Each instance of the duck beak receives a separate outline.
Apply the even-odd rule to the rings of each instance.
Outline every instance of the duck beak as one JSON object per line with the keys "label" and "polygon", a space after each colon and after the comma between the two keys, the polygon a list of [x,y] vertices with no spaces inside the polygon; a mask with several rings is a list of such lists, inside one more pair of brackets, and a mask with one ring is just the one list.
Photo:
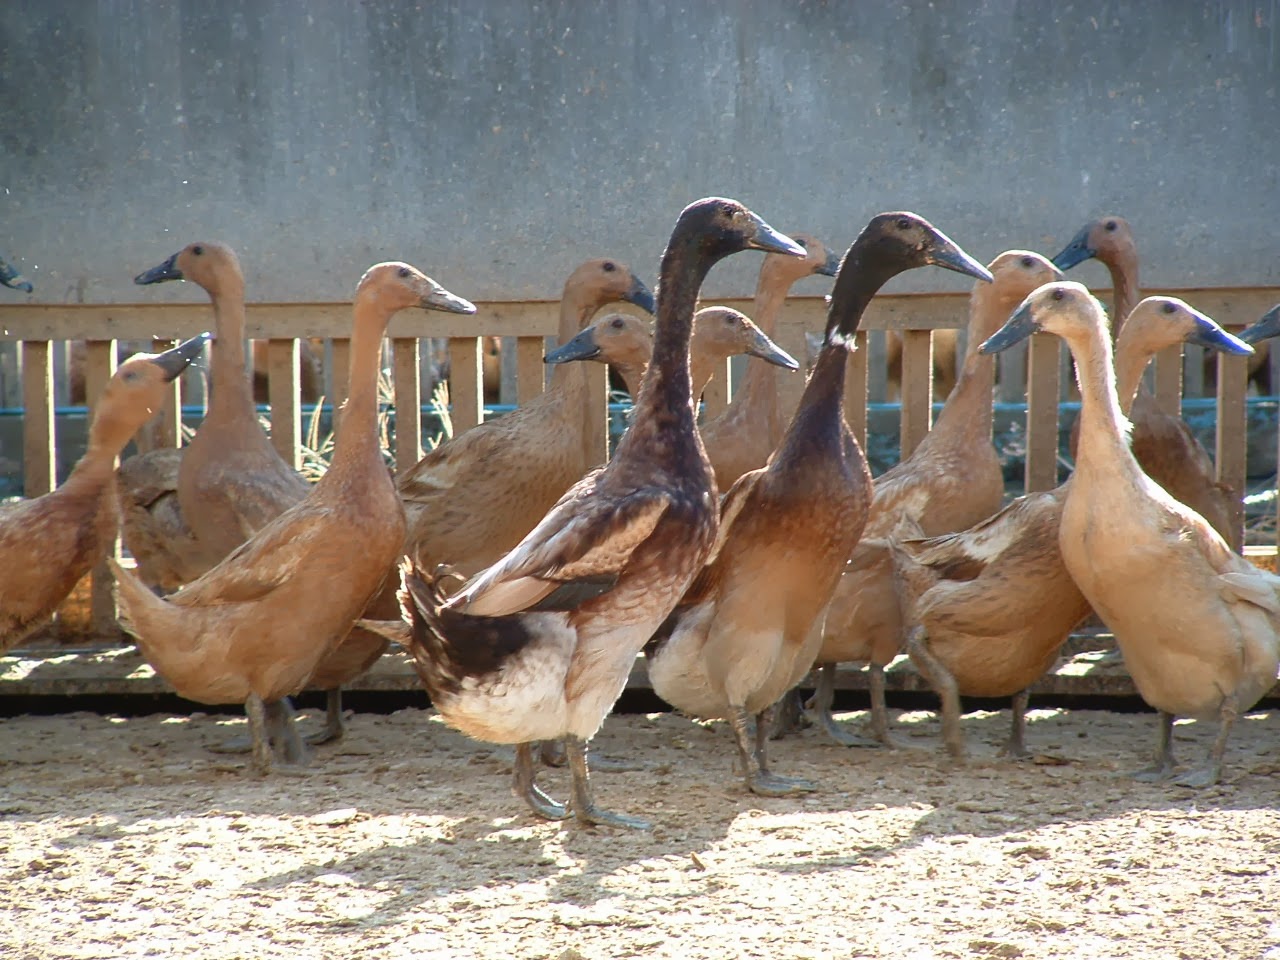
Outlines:
{"label": "duck beak", "polygon": [[601,351],[594,338],[594,328],[588,327],[564,344],[544,356],[544,363],[555,364],[577,361],[592,360],[599,358]]}
{"label": "duck beak", "polygon": [[979,347],[979,351],[984,354],[994,354],[1005,350],[1038,332],[1039,326],[1036,321],[1028,297],[1017,309],[1006,323]]}
{"label": "duck beak", "polygon": [[1249,344],[1256,343],[1280,335],[1280,304],[1276,304],[1255,323],[1240,333],[1238,339]]}
{"label": "duck beak", "polygon": [[816,273],[823,276],[834,277],[838,275],[840,264],[840,257],[835,251],[829,251],[826,259],[823,265],[817,269]]}
{"label": "duck beak", "polygon": [[1195,330],[1185,341],[1231,355],[1248,355],[1255,352],[1248,343],[1226,331],[1210,318],[1195,311],[1193,315]]}
{"label": "duck beak", "polygon": [[433,284],[429,293],[422,298],[419,305],[424,309],[468,315],[475,314],[477,309],[470,301],[453,294],[437,284]]}
{"label": "duck beak", "polygon": [[935,228],[936,239],[928,252],[927,263],[949,269],[991,283],[994,279],[988,269],[970,256],[953,241]]}
{"label": "duck beak", "polygon": [[173,381],[194,361],[201,356],[205,345],[212,337],[211,333],[204,332],[179,344],[179,345],[152,358],[150,361],[161,367],[164,372],[166,381]]}
{"label": "duck beak", "polygon": [[5,258],[0,255],[0,284],[15,289],[29,293],[33,292],[33,286],[26,278],[21,275],[20,271]]}
{"label": "duck beak", "polygon": [[754,229],[754,234],[746,240],[747,247],[768,252],[778,253],[801,257],[807,256],[807,251],[793,240],[773,228],[757,215],[751,212],[750,216]]}
{"label": "duck beak", "polygon": [[752,341],[745,353],[789,370],[795,370],[799,368],[798,362],[788,353],[780,347],[761,331],[757,330],[753,333]]}
{"label": "duck beak", "polygon": [[184,279],[183,272],[176,266],[177,252],[162,263],[135,276],[134,283],[140,285],[147,285],[167,281]]}
{"label": "duck beak", "polygon": [[631,303],[651,315],[655,313],[656,308],[654,295],[639,278],[633,278],[632,286],[623,297],[624,301]]}
{"label": "duck beak", "polygon": [[1070,269],[1096,255],[1096,250],[1090,246],[1089,241],[1090,226],[1085,226],[1075,236],[1058,254],[1051,258],[1052,264],[1060,270],[1065,271]]}

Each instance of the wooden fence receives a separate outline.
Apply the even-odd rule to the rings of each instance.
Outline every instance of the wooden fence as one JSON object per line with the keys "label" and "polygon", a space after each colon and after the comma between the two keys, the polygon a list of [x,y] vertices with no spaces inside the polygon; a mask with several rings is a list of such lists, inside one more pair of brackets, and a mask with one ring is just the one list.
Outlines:
{"label": "wooden fence", "polygon": [[[39,496],[55,486],[58,444],[54,414],[58,394],[54,358],[68,341],[87,340],[85,379],[89,409],[116,367],[116,341],[144,341],[162,348],[211,326],[209,304],[40,305],[0,304],[0,405],[9,405],[18,393],[23,411],[23,466],[25,496]],[[558,304],[551,302],[480,302],[475,317],[403,310],[390,323],[388,369],[397,403],[394,454],[398,471],[422,457],[423,340],[446,341],[450,368],[451,421],[456,434],[478,424],[484,416],[481,337],[502,337],[502,400],[522,404],[545,388],[544,345],[558,325]],[[900,451],[908,455],[928,431],[932,420],[934,331],[962,327],[968,311],[964,294],[882,295],[872,302],[850,361],[846,416],[865,445],[869,404],[886,397],[885,335],[901,337]],[[267,341],[271,434],[274,443],[288,463],[300,465],[303,434],[299,393],[299,340],[325,341],[324,393],[335,405],[345,397],[351,316],[349,303],[259,303],[247,307],[247,337]],[[1070,377],[1067,355],[1055,338],[1037,334],[1026,349],[1002,356],[996,400],[1027,401],[1026,489],[1048,489],[1058,482],[1058,410]],[[1216,392],[1218,413],[1215,458],[1219,479],[1243,491],[1245,478],[1246,360],[1219,356]],[[1181,290],[1176,293],[1235,332],[1253,322],[1280,297],[1277,287]],[[1186,381],[1191,396],[1203,379],[1198,351],[1158,357],[1153,382],[1161,406],[1177,411]],[[789,299],[776,339],[799,359],[806,354],[805,332],[821,330],[826,309],[820,296]],[[181,384],[174,384],[174,399],[151,429],[147,446],[180,444],[177,405]],[[607,447],[604,370],[591,364],[592,381],[601,399],[584,412],[599,438],[602,457]],[[94,578],[94,624],[113,633],[114,612],[103,571]],[[704,398],[710,413],[722,408],[732,392],[727,373],[714,381]],[[803,388],[802,376],[780,376],[784,409],[793,409]],[[199,373],[185,376],[186,402],[203,402]],[[718,299],[750,314],[750,300]]]}

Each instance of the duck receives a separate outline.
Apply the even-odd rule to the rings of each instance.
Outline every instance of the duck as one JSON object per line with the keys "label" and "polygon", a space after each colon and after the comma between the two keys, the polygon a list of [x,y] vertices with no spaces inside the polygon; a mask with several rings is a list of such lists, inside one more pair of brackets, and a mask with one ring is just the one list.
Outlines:
{"label": "duck", "polygon": [[34,289],[33,285],[9,259],[0,253],[0,285],[28,293],[32,293]]}
{"label": "duck", "polygon": [[[970,297],[967,327],[969,345],[960,374],[932,428],[912,454],[877,478],[865,532],[849,557],[821,626],[822,642],[815,659],[818,668],[815,692],[807,708],[808,718],[839,743],[849,746],[891,746],[883,670],[901,650],[906,637],[899,589],[889,540],[892,530],[907,517],[927,536],[962,530],[994,514],[1001,507],[1004,494],[1003,470],[992,441],[994,358],[979,354],[976,346],[997,329],[1027,294],[1048,280],[1061,279],[1061,272],[1042,256],[1026,249],[1002,251],[987,267],[991,282],[975,281]],[[839,662],[868,662],[872,739],[844,730],[832,717],[836,669]]]}
{"label": "duck", "polygon": [[[469,576],[492,564],[514,547],[592,465],[585,430],[584,408],[589,401],[586,374],[579,365],[558,365],[545,392],[502,417],[481,424],[437,446],[397,479],[408,520],[407,553],[416,557],[423,569],[433,571],[439,563],[447,563],[462,576]],[[652,314],[653,296],[645,285],[626,265],[612,258],[591,259],[575,269],[564,285],[560,308],[559,342],[568,342],[604,305],[622,300]]]}
{"label": "duck", "polygon": [[[571,814],[581,823],[647,829],[647,821],[606,810],[596,802],[588,766],[587,745],[621,692],[642,647],[674,607],[714,546],[719,520],[715,482],[696,427],[689,363],[689,346],[699,288],[710,267],[728,255],[750,248],[804,256],[804,250],[734,199],[711,197],[691,203],[679,214],[661,261],[653,354],[637,398],[633,419],[609,461],[577,482],[515,548],[447,599],[441,588],[442,571],[426,573],[412,557],[402,562],[402,601],[409,649],[433,704],[449,725],[478,740],[516,744],[513,789],[536,815],[562,820]],[[534,743],[563,740],[571,776],[571,797],[567,806],[550,799],[535,782]]]}
{"label": "duck", "polygon": [[[1142,781],[1172,781],[1188,788],[1202,788],[1220,781],[1227,741],[1235,720],[1275,685],[1280,658],[1280,578],[1258,568],[1235,552],[1212,524],[1147,476],[1128,445],[1130,425],[1120,409],[1107,317],[1100,303],[1080,283],[1060,281],[1035,290],[981,349],[994,354],[1042,330],[1064,339],[1075,360],[1081,398],[1081,426],[1078,452],[1062,511],[1058,540],[1065,567],[1088,602],[1112,631],[1139,695],[1160,714],[1154,763],[1133,774]],[[1172,727],[1175,716],[1218,720],[1218,731],[1203,763],[1178,775],[1172,748]],[[1252,349],[1197,312],[1202,337],[1227,354],[1247,355]]]}
{"label": "duck", "polygon": [[987,281],[992,275],[929,222],[910,212],[890,212],[873,217],[846,252],[835,281],[822,347],[797,409],[781,441],[765,466],[743,475],[727,494],[721,508],[721,531],[712,561],[703,569],[645,650],[653,691],[682,712],[703,719],[728,719],[734,734],[739,769],[750,792],[775,797],[814,790],[814,784],[769,771],[765,738],[773,704],[809,671],[822,639],[821,621],[846,561],[864,530],[872,498],[872,479],[862,450],[843,417],[846,360],[864,310],[881,285],[906,270],[934,264]]}
{"label": "duck", "polygon": [[90,424],[87,448],[62,486],[42,496],[0,507],[0,561],[6,573],[0,580],[0,652],[10,649],[48,619],[79,582],[106,554],[117,536],[118,516],[114,487],[114,461],[136,432],[163,403],[166,387],[198,356],[207,337],[205,333],[159,355],[137,354],[122,363],[105,386]]}
{"label": "duck", "polygon": [[[729,405],[718,416],[704,420],[700,425],[700,432],[720,490],[726,492],[741,475],[764,465],[779,442],[787,423],[781,407],[776,376],[777,365],[763,358],[765,362],[747,364],[747,370]],[[754,296],[753,317],[765,336],[774,337],[779,313],[791,287],[799,280],[814,275],[834,277],[840,262],[837,252],[829,250],[813,235],[792,233],[791,237],[807,251],[803,259],[780,254],[768,254],[762,261]]]}
{"label": "duck", "polygon": [[135,638],[142,655],[181,696],[204,704],[244,703],[248,717],[254,766],[259,770],[302,766],[307,754],[293,728],[287,698],[305,687],[318,665],[338,646],[379,588],[404,546],[405,515],[380,449],[377,424],[380,353],[387,322],[400,309],[416,307],[470,315],[476,308],[405,262],[383,262],[368,268],[355,289],[349,368],[349,392],[336,430],[334,456],[328,470],[307,496],[275,517],[206,573],[167,598],[158,597],[140,579],[113,562],[122,624]]}
{"label": "duck", "polygon": [[[1240,501],[1238,492],[1218,480],[1210,456],[1181,417],[1161,410],[1153,393],[1141,386],[1129,417],[1133,425],[1132,449],[1144,472],[1176,498],[1205,518],[1237,550],[1240,536],[1237,519]],[[1122,322],[1140,298],[1138,252],[1131,226],[1124,218],[1112,215],[1093,220],[1083,226],[1052,260],[1064,272],[1092,258],[1103,264],[1110,273],[1113,286],[1113,317],[1118,319],[1113,338],[1123,330]],[[1070,444],[1074,456],[1079,428],[1073,425]]]}
{"label": "duck", "polygon": [[1263,342],[1280,335],[1280,302],[1265,312],[1259,320],[1244,330],[1239,335],[1239,339],[1251,345]]}
{"label": "duck", "polygon": [[[921,531],[896,531],[889,543],[904,596],[904,619],[908,625],[906,650],[913,663],[942,699],[942,741],[953,759],[964,759],[965,749],[960,724],[960,696],[1012,697],[1012,726],[1001,753],[1015,760],[1031,756],[1025,743],[1028,688],[1052,667],[1064,642],[1090,613],[1089,604],[1066,570],[1058,543],[1062,509],[1071,479],[1056,488],[1020,497],[989,519],[958,533],[924,539]],[[1196,343],[1216,350],[1220,341],[1204,335],[1205,325],[1183,301],[1169,297],[1150,297],[1137,304],[1125,320],[1115,345],[1117,391],[1122,413],[1130,409],[1146,366],[1161,350],[1184,343]]]}
{"label": "duck", "polygon": [[[702,308],[695,313],[690,345],[690,362],[692,393],[699,397],[723,362],[732,356],[746,354],[787,370],[798,370],[798,362],[774,342],[744,314],[730,307],[716,305]],[[631,396],[637,396],[639,385],[652,354],[653,342],[648,324],[633,315],[614,313],[598,318],[570,341],[545,356],[544,363],[553,364],[586,360],[607,363],[619,372]]]}

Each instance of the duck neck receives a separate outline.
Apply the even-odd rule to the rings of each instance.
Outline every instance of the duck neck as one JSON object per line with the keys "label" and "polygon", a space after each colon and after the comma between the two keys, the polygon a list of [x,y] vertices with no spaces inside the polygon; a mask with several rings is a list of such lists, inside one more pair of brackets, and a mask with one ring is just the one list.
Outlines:
{"label": "duck neck", "polygon": [[[750,358],[741,384],[735,393],[731,406],[739,410],[754,423],[766,423],[773,437],[778,436],[774,430],[778,416],[777,366],[759,358]],[[762,270],[755,293],[753,304],[753,318],[757,326],[770,338],[774,337],[778,317],[790,287],[785,278],[775,279]]]}
{"label": "duck neck", "polygon": [[1116,372],[1116,390],[1122,411],[1127,415],[1132,408],[1141,385],[1144,373],[1152,358],[1151,353],[1130,342],[1123,335],[1117,338],[1114,353]]}
{"label": "duck neck", "polygon": [[631,397],[637,397],[648,364],[643,361],[627,359],[610,361],[610,365],[616,370],[622,378]]}
{"label": "duck neck", "polygon": [[1122,412],[1113,372],[1113,354],[1111,341],[1100,328],[1092,327],[1086,331],[1077,332],[1068,342],[1076,362],[1077,376],[1081,394],[1080,435],[1077,457],[1077,470],[1112,471],[1132,459],[1129,443],[1130,424]]}
{"label": "duck neck", "polygon": [[[597,298],[573,287],[564,291],[561,299],[558,333],[558,344],[564,345],[588,325],[600,306]],[[556,364],[552,372],[549,387],[561,391],[585,391],[586,375],[584,365],[577,363]]]}
{"label": "duck neck", "polygon": [[246,319],[242,285],[229,291],[210,292],[215,321],[215,338],[211,348],[210,391],[208,419],[219,420],[246,418],[256,423],[256,410],[246,371],[244,342]]}
{"label": "duck neck", "polygon": [[1012,309],[990,284],[978,283],[971,294],[966,351],[960,373],[938,416],[932,432],[942,428],[942,435],[959,437],[965,442],[989,442],[993,421],[992,393],[994,386],[996,357],[978,352],[978,346],[999,328]]}
{"label": "duck neck", "polygon": [[1138,279],[1138,264],[1136,254],[1130,251],[1121,251],[1107,257],[1104,262],[1111,276],[1113,293],[1112,338],[1117,338],[1124,322],[1140,298],[1140,291]]}
{"label": "duck neck", "polygon": [[362,464],[372,457],[381,462],[378,428],[378,383],[383,335],[389,315],[375,304],[357,299],[354,308],[353,332],[350,343],[348,396],[342,408],[335,435],[333,459],[326,477],[345,464]]}

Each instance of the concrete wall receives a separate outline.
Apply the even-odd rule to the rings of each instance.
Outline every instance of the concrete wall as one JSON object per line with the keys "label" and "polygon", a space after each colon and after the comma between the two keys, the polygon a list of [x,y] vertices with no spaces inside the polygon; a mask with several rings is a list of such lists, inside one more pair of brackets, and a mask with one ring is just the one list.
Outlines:
{"label": "concrete wall", "polygon": [[[194,238],[222,238],[241,251],[253,300],[346,299],[364,267],[380,259],[407,258],[456,291],[471,298],[555,298],[566,273],[584,257],[608,253],[652,275],[674,217],[685,203],[712,192],[738,197],[782,229],[807,230],[842,248],[877,210],[906,207],[922,212],[983,260],[1016,245],[1052,253],[1091,215],[1128,215],[1143,247],[1145,285],[1280,285],[1280,74],[1276,0],[1179,3],[1019,0],[924,3],[632,0],[601,3],[471,0],[7,0],[0,16],[0,246],[19,262],[46,301],[196,300],[191,287],[134,288],[130,277]],[[748,254],[714,272],[707,290],[721,295],[749,288],[758,259]],[[964,289],[961,278],[923,270],[894,282],[892,289]],[[1086,282],[1106,276],[1095,266],[1080,269]]]}

